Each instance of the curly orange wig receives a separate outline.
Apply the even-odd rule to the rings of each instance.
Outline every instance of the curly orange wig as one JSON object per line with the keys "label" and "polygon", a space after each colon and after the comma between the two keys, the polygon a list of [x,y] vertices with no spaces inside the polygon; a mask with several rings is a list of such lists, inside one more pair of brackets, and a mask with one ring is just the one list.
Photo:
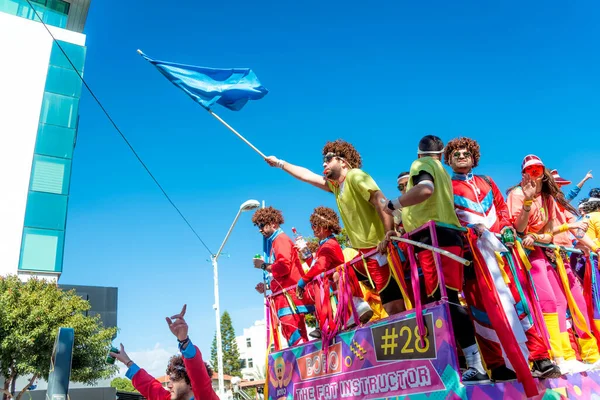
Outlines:
{"label": "curly orange wig", "polygon": [[320,206],[315,208],[312,215],[310,216],[310,220],[311,226],[314,226],[330,230],[333,234],[339,234],[341,230],[338,217],[336,213],[333,209],[324,206]]}
{"label": "curly orange wig", "polygon": [[342,158],[349,164],[349,168],[362,168],[362,161],[360,155],[353,145],[345,141],[339,139],[332,142],[327,142],[324,147],[322,153],[324,156],[329,153],[334,153],[337,157]]}
{"label": "curly orange wig", "polygon": [[252,222],[256,225],[262,224],[263,225],[272,224],[281,225],[284,223],[284,219],[282,213],[278,210],[270,206],[269,207],[258,209],[254,214],[252,218]]}
{"label": "curly orange wig", "polygon": [[444,160],[445,164],[450,165],[450,160],[454,152],[458,149],[466,149],[472,154],[473,164],[473,168],[477,167],[480,159],[480,147],[478,143],[474,140],[469,138],[463,137],[453,139],[447,143],[444,153]]}

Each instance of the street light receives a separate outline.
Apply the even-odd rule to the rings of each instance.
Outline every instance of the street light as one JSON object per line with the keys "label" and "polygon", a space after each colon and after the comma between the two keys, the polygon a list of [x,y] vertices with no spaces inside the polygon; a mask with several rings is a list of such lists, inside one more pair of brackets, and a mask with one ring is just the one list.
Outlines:
{"label": "street light", "polygon": [[248,200],[241,205],[236,216],[225,237],[217,253],[211,256],[214,275],[214,290],[215,302],[214,307],[216,315],[216,333],[217,349],[218,371],[218,394],[221,399],[224,394],[223,358],[221,330],[219,297],[218,280],[218,259],[239,217],[242,212],[254,210],[260,207],[260,203],[255,200]]}

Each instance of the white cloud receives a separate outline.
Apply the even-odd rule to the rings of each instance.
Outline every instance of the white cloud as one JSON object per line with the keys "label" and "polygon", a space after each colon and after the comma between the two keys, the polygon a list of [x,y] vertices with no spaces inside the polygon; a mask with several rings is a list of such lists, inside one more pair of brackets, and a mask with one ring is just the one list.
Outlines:
{"label": "white cloud", "polygon": [[[178,349],[174,346],[168,347],[163,347],[160,343],[156,343],[153,349],[130,351],[127,348],[125,349],[130,358],[141,368],[145,369],[150,374],[155,377],[159,377],[165,375],[166,368],[169,360],[172,356],[179,353]],[[123,364],[121,364],[120,375],[124,376],[127,369]]]}

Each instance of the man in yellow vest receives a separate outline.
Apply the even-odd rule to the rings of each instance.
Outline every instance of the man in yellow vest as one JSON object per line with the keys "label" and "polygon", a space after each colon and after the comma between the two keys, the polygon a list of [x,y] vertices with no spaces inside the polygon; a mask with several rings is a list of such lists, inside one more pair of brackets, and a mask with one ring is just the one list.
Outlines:
{"label": "man in yellow vest", "polygon": [[[455,212],[451,178],[444,168],[440,160],[444,151],[444,144],[438,136],[428,135],[420,140],[417,153],[418,158],[412,163],[405,195],[387,202],[387,212],[391,214],[396,210],[401,210],[404,230],[410,234],[429,221],[433,221],[460,228],[461,226]],[[463,265],[447,257],[442,257],[442,271],[448,294],[452,322],[457,340],[465,356],[468,368],[462,375],[463,383],[488,381],[475,338],[474,327],[465,308],[460,305],[458,294],[463,288]],[[441,300],[441,295],[433,252],[415,248],[417,258],[423,273],[426,295],[433,300]],[[461,233],[457,230],[440,226],[435,229],[439,247],[461,257],[463,251],[463,241]],[[428,229],[411,235],[412,240],[432,245],[432,239]],[[396,232],[392,231],[384,241]]]}

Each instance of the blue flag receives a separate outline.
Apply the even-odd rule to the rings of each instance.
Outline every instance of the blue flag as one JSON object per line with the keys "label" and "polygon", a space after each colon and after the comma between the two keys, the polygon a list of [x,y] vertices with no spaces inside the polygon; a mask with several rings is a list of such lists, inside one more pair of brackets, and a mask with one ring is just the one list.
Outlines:
{"label": "blue flag", "polygon": [[138,51],[143,57],[152,64],[170,81],[185,92],[197,102],[206,109],[210,109],[215,103],[234,111],[238,111],[250,100],[258,100],[265,96],[269,91],[262,86],[254,72],[250,69],[241,68],[219,69],[186,65],[176,63],[153,60],[139,50]]}

